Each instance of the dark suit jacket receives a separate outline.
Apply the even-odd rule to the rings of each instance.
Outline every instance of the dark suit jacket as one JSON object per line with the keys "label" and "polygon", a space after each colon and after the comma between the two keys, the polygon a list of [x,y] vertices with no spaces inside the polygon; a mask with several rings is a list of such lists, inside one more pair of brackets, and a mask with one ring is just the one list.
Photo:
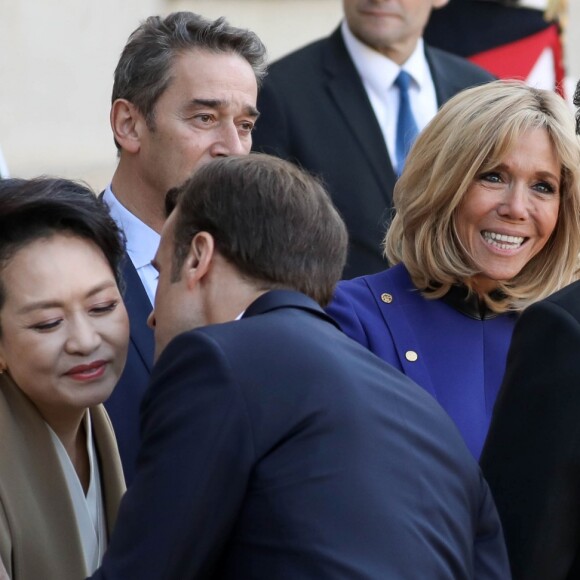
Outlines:
{"label": "dark suit jacket", "polygon": [[[330,37],[320,40],[285,57],[273,64],[258,97],[258,107],[261,113],[253,136],[254,148],[297,162],[310,171],[322,176],[349,230],[350,242],[349,255],[344,277],[348,278],[377,272],[388,266],[381,253],[381,244],[391,212],[393,190],[396,179],[381,130],[361,80],[344,44],[341,32],[338,28]],[[429,47],[426,52],[440,105],[464,88],[491,80],[490,74],[462,59]]]}
{"label": "dark suit jacket", "polygon": [[499,522],[486,483],[452,423],[433,399],[406,377],[345,336],[313,301],[299,293],[277,290],[259,297],[239,321],[205,327],[180,335],[168,345],[156,365],[142,407],[142,444],[135,480],[122,501],[119,518],[101,569],[93,578],[110,579],[266,579],[287,580],[434,578],[508,578],[507,561]]}
{"label": "dark suit jacket", "polygon": [[550,26],[551,22],[545,21],[543,10],[522,8],[515,6],[509,6],[504,3],[487,0],[451,0],[447,5],[432,12],[424,34],[424,40],[434,46],[461,56],[468,57],[513,42],[540,32]]}
{"label": "dark suit jacket", "polygon": [[580,283],[578,282],[525,310],[516,325],[508,357],[506,374],[496,404],[489,433],[481,459],[482,467],[492,489],[504,527],[514,578],[529,580],[580,579]]}
{"label": "dark suit jacket", "polygon": [[140,442],[139,429],[139,407],[150,378],[154,353],[154,335],[147,325],[147,318],[153,308],[137,272],[128,255],[125,255],[122,272],[124,285],[123,294],[130,321],[130,338],[127,361],[124,371],[110,398],[105,405],[114,427],[127,485],[132,481]]}

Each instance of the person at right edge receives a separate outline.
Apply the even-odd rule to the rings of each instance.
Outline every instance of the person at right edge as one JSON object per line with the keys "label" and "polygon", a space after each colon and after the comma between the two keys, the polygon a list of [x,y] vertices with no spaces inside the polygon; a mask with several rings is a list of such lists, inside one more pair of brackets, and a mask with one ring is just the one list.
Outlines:
{"label": "person at right edge", "polygon": [[340,282],[328,311],[348,335],[406,374],[437,399],[455,422],[475,458],[479,459],[504,371],[511,336],[519,311],[571,282],[576,274],[580,244],[580,181],[579,146],[572,114],[564,100],[552,91],[531,88],[521,81],[497,81],[461,92],[445,104],[411,149],[404,172],[395,189],[396,214],[385,239],[385,250],[393,267],[378,274]]}
{"label": "person at right edge", "polygon": [[[515,580],[574,580],[580,577],[580,282],[577,281],[524,311],[516,325],[509,351],[506,372],[495,407],[489,433],[481,458],[481,466],[493,492],[504,528],[513,576]],[[580,83],[574,95],[574,104],[580,108]],[[577,132],[580,132],[580,116],[577,112]]]}

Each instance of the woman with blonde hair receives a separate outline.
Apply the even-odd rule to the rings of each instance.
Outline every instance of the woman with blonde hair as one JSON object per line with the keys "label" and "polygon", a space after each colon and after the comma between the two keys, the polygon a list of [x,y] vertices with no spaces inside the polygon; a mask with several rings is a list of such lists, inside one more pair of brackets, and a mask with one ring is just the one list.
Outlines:
{"label": "woman with blonde hair", "polygon": [[411,151],[394,192],[395,215],[385,240],[385,253],[392,267],[378,274],[341,282],[328,310],[347,334],[405,373],[435,397],[454,420],[473,455],[478,458],[488,430],[492,410],[505,368],[506,356],[518,311],[575,280],[580,246],[580,144],[575,132],[574,118],[563,99],[552,92],[531,88],[520,82],[498,81],[464,91],[446,103],[419,137]]}

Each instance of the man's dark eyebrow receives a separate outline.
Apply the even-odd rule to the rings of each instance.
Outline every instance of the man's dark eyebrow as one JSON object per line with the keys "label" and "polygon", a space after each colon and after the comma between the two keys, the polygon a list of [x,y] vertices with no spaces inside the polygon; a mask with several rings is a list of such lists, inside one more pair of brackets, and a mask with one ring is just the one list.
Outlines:
{"label": "man's dark eyebrow", "polygon": [[[214,109],[219,109],[225,106],[227,102],[221,99],[206,99],[196,98],[191,100],[190,105],[195,106],[199,106],[206,107]],[[247,105],[244,109],[244,113],[248,115],[256,118],[259,116],[259,112],[256,107],[251,105]]]}
{"label": "man's dark eyebrow", "polygon": [[260,113],[256,107],[251,106],[247,106],[245,109],[245,113],[250,116],[254,117],[257,119],[259,117]]}
{"label": "man's dark eyebrow", "polygon": [[196,98],[191,100],[190,105],[196,105],[211,108],[217,109],[225,105],[225,101],[220,99],[204,99]]}

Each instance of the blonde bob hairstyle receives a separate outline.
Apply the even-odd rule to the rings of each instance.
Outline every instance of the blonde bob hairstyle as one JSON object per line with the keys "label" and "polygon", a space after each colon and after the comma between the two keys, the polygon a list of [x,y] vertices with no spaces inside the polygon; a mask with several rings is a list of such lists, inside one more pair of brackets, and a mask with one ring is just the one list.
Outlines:
{"label": "blonde bob hairstyle", "polygon": [[535,89],[517,81],[495,81],[461,92],[446,103],[418,138],[411,151],[394,191],[395,215],[384,241],[385,255],[391,264],[404,263],[416,287],[428,298],[441,298],[455,284],[464,284],[473,291],[470,281],[478,272],[468,252],[458,238],[456,224],[457,210],[469,187],[479,175],[497,168],[518,138],[529,130],[543,128],[548,132],[561,165],[560,203],[556,227],[543,249],[511,280],[498,283],[497,291],[481,297],[495,312],[517,311],[567,285],[576,278],[580,245],[580,142],[575,132],[574,116],[562,98],[551,91]]}

